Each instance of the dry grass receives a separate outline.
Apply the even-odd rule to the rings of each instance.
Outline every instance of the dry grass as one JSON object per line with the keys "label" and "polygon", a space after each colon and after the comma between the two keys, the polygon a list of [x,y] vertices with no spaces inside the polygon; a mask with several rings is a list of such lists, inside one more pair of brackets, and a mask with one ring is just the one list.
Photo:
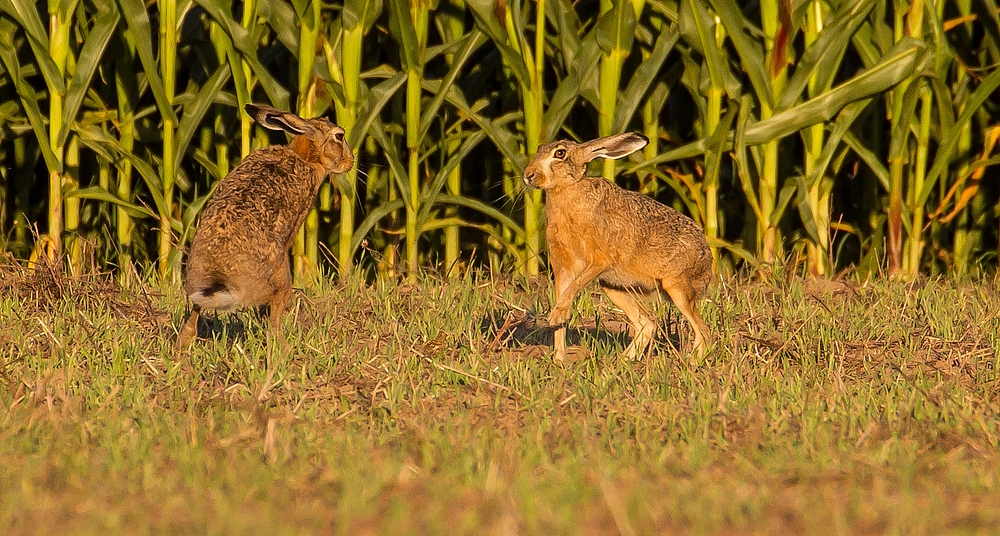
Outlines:
{"label": "dry grass", "polygon": [[435,533],[886,533],[990,532],[1000,522],[997,418],[999,299],[993,283],[960,284],[945,280],[869,283],[804,281],[782,274],[719,283],[702,308],[720,343],[703,366],[691,368],[671,348],[689,333],[675,312],[661,314],[666,332],[650,360],[632,363],[616,357],[628,341],[622,319],[596,291],[580,295],[571,342],[583,344],[568,363],[556,366],[549,357],[550,332],[537,321],[549,308],[548,282],[482,278],[454,283],[326,282],[298,293],[286,322],[288,353],[268,348],[259,322],[248,312],[209,318],[188,362],[174,360],[170,348],[184,308],[175,288],[120,287],[103,275],[69,278],[7,262],[0,266],[0,490],[0,530],[7,533],[224,532]]}

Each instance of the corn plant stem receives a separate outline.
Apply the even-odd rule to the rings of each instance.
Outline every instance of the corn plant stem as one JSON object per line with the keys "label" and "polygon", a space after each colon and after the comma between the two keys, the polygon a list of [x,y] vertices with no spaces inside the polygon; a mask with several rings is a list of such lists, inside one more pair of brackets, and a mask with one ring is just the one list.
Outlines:
{"label": "corn plant stem", "polygon": [[[308,212],[303,224],[301,235],[302,240],[301,245],[302,249],[295,258],[298,262],[297,267],[296,274],[298,278],[298,283],[305,283],[308,279],[317,275],[319,254],[319,224],[320,218],[318,208],[314,205]],[[329,192],[327,188],[327,197],[329,196]],[[322,197],[322,190],[319,195]],[[321,185],[321,191],[323,186],[327,185]]]}
{"label": "corn plant stem", "polygon": [[[613,130],[621,81],[622,68],[630,52],[616,47],[608,54],[602,54],[599,76],[599,96],[600,108],[598,118],[598,136],[608,136],[614,134]],[[612,159],[603,159],[602,164],[602,176],[610,180],[614,180],[616,162]],[[637,17],[642,10],[645,0],[632,0],[631,4]],[[602,0],[601,13],[613,8],[613,3],[607,0]]]}
{"label": "corn plant stem", "polygon": [[[898,84],[891,93],[890,108],[890,127],[889,132],[899,132],[905,138],[896,145],[902,148],[898,153],[889,155],[889,199],[887,228],[888,240],[888,260],[889,276],[894,277],[904,277],[903,264],[903,228],[902,217],[903,195],[903,176],[905,169],[906,139],[909,135],[909,129],[900,129],[898,126],[902,118],[904,103],[904,97],[913,79],[911,77]],[[900,11],[895,14],[893,30],[895,42],[900,41],[904,35],[904,12]]]}
{"label": "corn plant stem", "polygon": [[[648,159],[655,157],[659,151],[659,134],[660,126],[658,110],[654,109],[652,100],[647,99],[643,102],[641,111],[643,126],[643,133],[650,142],[643,149],[643,158]],[[651,194],[655,188],[655,176],[652,169],[640,181],[640,191],[645,194]],[[663,20],[657,16],[653,16],[650,21],[650,26],[657,32],[663,32]],[[643,48],[642,53],[643,62],[652,54],[649,49]]]}
{"label": "corn plant stem", "polygon": [[[250,153],[252,149],[253,121],[241,108],[236,111],[240,121],[240,135],[241,145],[240,156],[241,160],[247,157]],[[241,22],[242,27],[248,32],[252,34],[256,23],[256,13],[258,0],[244,0]],[[252,96],[253,88],[255,84],[253,72],[249,63],[241,59],[241,65],[246,83],[247,94]]]}
{"label": "corn plant stem", "polygon": [[[612,130],[617,105],[618,95],[621,79],[621,73],[624,62],[627,57],[627,53],[616,48],[609,54],[602,55],[600,66],[599,82],[600,108],[598,119],[598,135],[603,137],[613,134]],[[602,159],[602,176],[613,181],[616,161],[612,159]]]}
{"label": "corn plant stem", "polygon": [[[719,181],[719,169],[717,168],[712,176],[706,175],[704,181],[705,210],[704,221],[706,236],[711,240],[720,238],[721,232],[718,203]],[[706,115],[704,136],[708,136],[715,132],[721,120],[722,103],[726,89],[722,86],[723,80],[713,80],[707,91]],[[714,25],[715,40],[718,46],[722,47],[725,40],[725,28],[717,22]],[[718,246],[711,246],[714,270],[719,270],[720,252]]]}
{"label": "corn plant stem", "polygon": [[[160,210],[158,256],[159,276],[165,281],[173,278],[170,264],[173,242],[171,219],[173,209],[174,181],[177,171],[174,163],[176,123],[166,114],[163,121],[162,190],[163,203]],[[163,0],[157,4],[160,11],[160,49],[161,71],[167,103],[171,107],[175,99],[177,39],[177,6],[175,0]]]}
{"label": "corn plant stem", "polygon": [[[969,229],[970,224],[975,227],[982,226],[978,222],[974,222],[972,216],[975,206],[963,208],[961,214],[955,220],[954,232],[952,239],[953,269],[960,278],[969,273],[972,256],[972,247],[982,245],[973,243],[973,231]],[[962,157],[962,163],[954,175],[962,181],[957,190],[962,191],[965,186],[965,177],[969,177],[969,167],[968,158],[972,151],[972,122],[967,122],[960,127],[956,153]],[[954,4],[961,15],[969,15],[972,11],[972,0],[957,0]],[[969,78],[969,72],[964,65],[959,64],[955,70],[956,87],[962,80]],[[937,2],[938,18],[943,20],[944,16],[945,2]],[[963,113],[965,106],[964,102],[959,105],[958,113]],[[982,189],[976,196],[982,204]],[[969,22],[965,26],[971,26]]]}
{"label": "corn plant stem", "polygon": [[[81,199],[77,197],[67,197],[64,202],[65,219],[64,224],[66,235],[65,253],[67,257],[69,270],[72,275],[80,275],[82,268],[82,245],[79,239]],[[62,187],[64,191],[72,191],[79,188],[79,179],[80,157],[79,140],[77,136],[71,135],[64,148],[65,154]]]}
{"label": "corn plant stem", "polygon": [[418,70],[412,69],[407,72],[406,95],[406,140],[408,151],[408,170],[409,201],[406,205],[406,220],[405,224],[406,240],[407,280],[415,281],[419,265],[419,230],[417,226],[417,220],[420,208],[419,146],[418,134],[421,111],[421,83],[422,73]]}
{"label": "corn plant stem", "polygon": [[[912,213],[911,227],[907,243],[903,269],[906,274],[911,277],[919,271],[922,248],[923,226],[923,207],[916,206],[915,199],[918,194],[923,188],[926,171],[928,152],[931,105],[932,94],[926,82],[919,81],[918,92],[921,109],[920,125],[916,140],[917,147],[916,152],[915,165],[910,175],[910,183],[907,190],[910,201],[910,209]],[[924,0],[912,0],[907,17],[906,31],[910,37],[921,38],[923,34],[923,22]]]}
{"label": "corn plant stem", "polygon": [[[123,277],[127,277],[132,260],[132,236],[134,225],[132,219],[122,205],[116,205],[116,233],[119,250],[118,264]],[[131,100],[123,84],[119,82],[117,89],[119,120],[119,139],[124,150],[128,154],[132,153],[135,137],[134,119]],[[132,202],[131,162],[127,159],[123,159],[117,174],[116,189],[117,197],[124,202]],[[129,68],[124,66],[116,70],[116,77],[125,76],[122,70]]]}
{"label": "corn plant stem", "polygon": [[[102,157],[98,157],[98,183],[99,187],[108,192],[112,192],[112,167],[111,163]],[[120,270],[119,275],[124,278],[128,272],[125,270]],[[108,207],[109,212],[113,212],[116,209],[112,206]],[[97,244],[98,247],[104,244]]]}
{"label": "corn plant stem", "polygon": [[[538,0],[536,7],[534,57],[529,50],[521,50],[524,61],[529,66],[530,86],[522,89],[523,103],[525,115],[525,153],[533,156],[541,142],[540,138],[544,114],[544,97],[543,76],[545,61],[544,49],[545,29],[545,0]],[[541,265],[542,208],[540,191],[529,188],[525,193],[524,221],[525,225],[525,262],[522,270],[529,276],[538,275]],[[520,49],[520,42],[512,21],[510,10],[507,10],[507,28],[510,42]]]}
{"label": "corn plant stem", "polygon": [[[969,272],[971,257],[971,248],[969,224],[972,207],[962,208],[963,213],[956,220],[953,238],[953,266],[955,271],[959,276],[963,276]],[[965,158],[963,163],[956,172],[956,176],[962,178],[968,176],[970,167],[966,159],[971,152],[972,144],[972,127],[971,122],[966,122],[961,128],[957,145],[957,153]],[[968,76],[965,68],[960,66],[958,70],[959,80]],[[964,187],[964,178],[959,186],[958,190],[962,191]]]}
{"label": "corn plant stem", "polygon": [[[49,104],[49,135],[50,147],[55,155],[60,168],[49,170],[48,235],[49,242],[48,246],[49,260],[53,261],[62,255],[62,236],[64,225],[64,211],[62,195],[64,156],[64,151],[59,139],[59,133],[63,126],[64,95],[50,87]],[[68,13],[63,13],[61,2],[53,2],[49,4],[50,14],[50,35],[49,48],[50,54],[61,76],[65,78],[69,51],[69,37],[72,22]]]}
{"label": "corn plant stem", "polygon": [[[409,200],[406,204],[405,227],[407,270],[407,281],[416,281],[419,264],[419,236],[421,232],[417,225],[421,202],[420,161],[421,130],[423,65],[406,65],[406,86],[404,119],[405,123],[405,141],[407,149],[407,180]],[[418,54],[422,55],[427,39],[429,5],[420,2],[410,13],[416,40]]]}
{"label": "corn plant stem", "polygon": [[[364,29],[361,23],[353,28],[343,30],[342,39],[340,69],[330,69],[337,72],[336,76],[342,75],[340,82],[343,88],[344,102],[335,101],[338,124],[344,129],[348,136],[352,134],[357,121],[361,63],[362,58]],[[347,188],[340,192],[340,223],[338,257],[340,274],[345,275],[351,272],[353,263],[350,246],[354,236],[354,213],[357,194],[357,171],[356,166],[347,173],[346,180]],[[328,56],[335,60],[335,56]]]}
{"label": "corn plant stem", "polygon": [[914,199],[923,189],[926,176],[930,134],[931,115],[933,104],[933,94],[926,82],[921,82],[919,93],[921,110],[920,119],[920,125],[917,137],[916,161],[910,190],[912,218],[911,231],[908,237],[908,261],[905,269],[908,273],[915,274],[919,271],[923,247],[924,206],[918,206]]}
{"label": "corn plant stem", "polygon": [[[830,273],[829,258],[829,194],[823,190],[824,179],[820,177],[809,188],[807,198],[817,232],[818,242],[811,242],[807,244],[809,270],[812,275],[825,276]],[[821,123],[809,127],[805,145],[805,160],[803,168],[806,176],[811,176],[821,156],[824,145],[825,126]],[[807,28],[805,34],[805,43],[807,48],[813,45],[823,28],[822,11],[822,4],[820,0],[812,0],[807,13]],[[816,96],[826,88],[818,87],[816,74],[808,82],[808,89],[810,96]]]}
{"label": "corn plant stem", "polygon": [[[460,272],[459,265],[461,242],[460,225],[449,225],[444,228],[444,269],[447,277],[456,277]],[[457,196],[461,195],[462,177],[461,166],[456,166],[448,175],[446,181],[447,190],[450,195]],[[462,17],[453,16],[447,18],[445,23],[447,32],[450,33],[450,39],[455,39],[465,33],[465,25]],[[442,155],[445,159],[452,158],[457,152],[461,146],[461,141],[457,138],[446,141]],[[457,207],[448,207],[445,212],[445,218],[451,220],[458,218],[459,214]],[[464,0],[453,0],[454,7],[464,12],[466,8]],[[450,53],[446,55],[446,60],[449,66],[454,64],[454,54]],[[441,162],[441,166],[446,165],[446,160]]]}
{"label": "corn plant stem", "polygon": [[[315,85],[314,68],[319,30],[321,2],[313,0],[307,3],[306,11],[299,19],[299,25],[297,87],[298,92],[297,112],[300,117],[311,118],[315,115]],[[293,272],[297,284],[302,284],[309,278],[315,276],[318,268],[319,212],[314,203],[307,214],[301,230],[296,236],[293,254]]]}
{"label": "corn plant stem", "polygon": [[[643,150],[643,158],[650,159],[656,156],[659,152],[659,131],[660,129],[659,116],[654,109],[652,101],[647,100],[642,107],[643,132],[649,142]],[[642,193],[647,194],[651,194],[655,184],[655,176],[651,170],[646,176],[641,188]]]}
{"label": "corn plant stem", "polygon": [[[705,206],[704,223],[706,236],[711,240],[719,238],[720,232],[718,201],[718,176],[711,177],[705,176],[704,186]],[[724,91],[722,87],[712,87],[708,90],[707,97],[705,132],[706,136],[715,131],[721,119],[721,108]],[[711,248],[714,266],[718,267],[719,257],[719,248],[714,246]]]}
{"label": "corn plant stem", "polygon": [[[761,174],[759,179],[757,196],[762,218],[757,223],[757,250],[763,263],[774,263],[780,256],[780,240],[777,221],[774,221],[777,198],[779,161],[778,156],[779,140],[773,140],[763,144]],[[775,40],[779,30],[780,18],[777,0],[761,0],[761,11],[762,27],[767,38],[765,44],[769,58],[784,56],[785,50],[774,50]],[[778,71],[771,73],[771,91],[774,96],[781,95],[787,76],[787,69],[783,62]],[[765,102],[761,102],[761,121],[765,120],[773,116],[773,109]],[[785,31],[792,31],[786,27]]]}

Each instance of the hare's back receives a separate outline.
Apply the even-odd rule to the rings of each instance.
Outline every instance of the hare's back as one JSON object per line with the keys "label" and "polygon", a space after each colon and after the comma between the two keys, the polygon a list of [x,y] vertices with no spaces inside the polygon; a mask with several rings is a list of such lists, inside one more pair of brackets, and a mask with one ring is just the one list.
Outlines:
{"label": "hare's back", "polygon": [[221,218],[260,221],[268,215],[280,212],[290,200],[309,195],[312,180],[305,180],[313,176],[314,170],[286,146],[273,146],[253,152],[235,167],[219,184],[202,213],[201,222]]}
{"label": "hare's back", "polygon": [[702,229],[689,217],[643,194],[618,188],[619,195],[613,197],[618,206],[610,208],[609,212],[614,215],[613,221],[619,226],[627,227],[629,231],[642,241],[646,247],[658,250],[665,249],[677,249],[681,252],[707,249],[707,243]]}
{"label": "hare's back", "polygon": [[[656,279],[684,278],[697,287],[707,286],[711,268],[711,254],[703,230],[689,217],[642,194],[625,190],[622,198],[628,206],[626,213],[621,218],[630,224],[633,229],[635,244],[628,253],[630,262],[637,272],[641,271]],[[707,282],[702,286],[701,279]]]}

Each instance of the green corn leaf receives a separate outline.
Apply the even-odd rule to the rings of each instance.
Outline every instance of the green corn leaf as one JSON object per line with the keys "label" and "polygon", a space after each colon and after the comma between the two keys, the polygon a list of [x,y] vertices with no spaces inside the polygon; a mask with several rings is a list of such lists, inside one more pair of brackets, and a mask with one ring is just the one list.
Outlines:
{"label": "green corn leaf", "polygon": [[[407,80],[404,72],[395,72],[387,79],[376,85],[367,91],[367,97],[364,105],[359,113],[355,126],[350,134],[348,142],[351,147],[356,147],[368,132],[371,125],[379,116],[386,105]],[[360,88],[363,94],[366,85],[362,84]]]}
{"label": "green corn leaf", "polygon": [[810,45],[801,59],[797,64],[794,73],[787,83],[776,108],[778,111],[786,109],[793,105],[802,94],[812,78],[816,77],[816,87],[825,88],[829,86],[835,76],[851,38],[875,4],[869,0],[855,0],[846,12],[838,16],[835,21],[820,32],[815,42]]}
{"label": "green corn leaf", "polygon": [[146,207],[127,202],[103,188],[99,186],[91,186],[80,189],[72,189],[65,193],[65,197],[70,198],[75,198],[88,199],[106,202],[122,207],[129,216],[134,219],[151,218],[159,217]]}
{"label": "green corn leaf", "polygon": [[[559,83],[551,98],[548,108],[544,111],[542,131],[540,138],[541,143],[546,143],[555,139],[558,132],[562,127],[578,99],[583,93],[582,88],[586,86],[596,88],[597,82],[597,67],[601,56],[595,35],[591,33],[581,41],[567,75]],[[592,102],[596,104],[596,89]]]}
{"label": "green corn leaf", "polygon": [[430,91],[434,96],[424,109],[422,115],[419,136],[422,139],[426,138],[434,119],[437,117],[440,107],[445,100],[448,92],[453,90],[460,91],[454,84],[469,58],[487,41],[487,37],[480,30],[476,29],[461,39],[463,45],[454,56],[448,72],[440,82]]}
{"label": "green corn leaf", "polygon": [[832,127],[814,169],[806,180],[807,187],[812,188],[826,172],[837,148],[850,127],[859,116],[874,99],[868,98],[848,104],[842,109]]}
{"label": "green corn leaf", "polygon": [[752,40],[745,29],[747,22],[738,4],[733,0],[708,0],[717,15],[734,47],[759,101],[773,109],[773,98],[764,51],[759,44]]}
{"label": "green corn leaf", "polygon": [[90,87],[95,73],[121,17],[116,9],[108,9],[99,12],[77,59],[76,71],[69,86],[64,104],[63,125],[58,137],[58,145],[64,145],[68,136],[70,126],[77,116],[85,95]]}
{"label": "green corn leaf", "polygon": [[190,101],[186,102],[184,108],[184,113],[178,126],[176,141],[176,153],[172,155],[164,155],[164,158],[174,158],[174,169],[181,170],[181,162],[205,115],[224,84],[229,80],[231,71],[229,64],[222,64],[192,97]]}
{"label": "green corn leaf", "polygon": [[748,144],[757,144],[784,137],[814,124],[830,120],[847,104],[879,94],[903,81],[913,74],[926,58],[927,46],[922,42],[908,38],[903,40],[880,60],[875,67],[866,70],[847,81],[803,103],[783,111],[749,128],[746,133]]}
{"label": "green corn leaf", "polygon": [[812,210],[812,206],[808,197],[809,188],[803,175],[796,175],[788,180],[794,181],[797,186],[797,206],[800,216],[803,225],[813,243],[820,243],[820,235],[816,220]]}
{"label": "green corn leaf", "polygon": [[[860,57],[863,64],[866,68],[870,68],[878,62],[883,50],[874,40],[872,27],[870,21],[874,19],[876,15],[873,16],[862,23],[851,37],[853,49]],[[876,13],[879,8],[876,7]]]}
{"label": "green corn leaf", "polygon": [[342,12],[342,22],[345,28],[349,30],[356,28],[360,23],[363,33],[367,33],[374,25],[383,10],[383,2],[380,0],[345,0]]}
{"label": "green corn leaf", "polygon": [[487,216],[492,217],[519,236],[525,236],[524,228],[518,224],[507,215],[490,205],[478,199],[447,194],[442,194],[437,198],[438,203],[445,204],[452,204],[466,207],[477,211]]}
{"label": "green corn leaf", "polygon": [[410,15],[409,0],[388,0],[389,25],[391,35],[399,44],[402,70],[417,69],[423,66],[417,33]]}
{"label": "green corn leaf", "polygon": [[766,221],[759,200],[759,194],[753,183],[753,177],[747,164],[747,149],[745,141],[745,129],[751,118],[750,111],[751,104],[750,95],[744,95],[741,100],[734,139],[734,159],[737,165],[737,169],[742,188],[748,203],[759,221]]}
{"label": "green corn leaf", "polygon": [[[298,23],[293,6],[289,2],[281,1],[263,1],[256,4],[257,14],[260,18],[266,20],[280,42],[290,51],[298,51],[299,36],[297,30]],[[233,20],[233,26],[245,31],[239,21]],[[222,5],[228,11],[230,3],[226,2]]]}
{"label": "green corn leaf", "polygon": [[753,268],[759,265],[758,259],[751,253],[743,247],[720,238],[712,237],[706,237],[709,246],[713,248],[719,248],[729,251],[744,261]]}
{"label": "green corn leaf", "polygon": [[[34,0],[11,0],[7,2],[0,2],[0,9],[8,13],[26,33],[29,45],[32,50],[34,59],[39,67],[45,81],[50,90],[60,94],[65,94],[66,90],[64,79],[50,54],[48,39],[48,34],[43,23],[38,14],[38,6]],[[6,34],[12,38],[12,31]]]}
{"label": "green corn leaf", "polygon": [[681,0],[679,24],[682,36],[704,56],[704,64],[707,69],[711,86],[715,88],[726,88],[728,69],[726,56],[717,44],[714,29],[715,23],[702,2],[698,0]]}
{"label": "green corn leaf", "polygon": [[[995,48],[1000,44],[1000,17],[995,0],[976,0],[972,2],[972,9],[985,32],[990,38]],[[993,57],[996,58],[996,49],[994,49]]]}
{"label": "green corn leaf", "polygon": [[611,9],[599,16],[595,27],[597,43],[605,55],[617,54],[626,55],[631,50],[636,22],[635,12],[630,2],[620,1],[612,3]]}
{"label": "green corn leaf", "polygon": [[464,159],[487,135],[481,130],[475,132],[467,137],[457,151],[451,155],[447,164],[440,169],[436,175],[430,186],[424,193],[421,200],[422,204],[420,212],[418,214],[417,226],[418,232],[422,232],[424,224],[452,170],[459,166]]}
{"label": "green corn leaf", "polygon": [[[505,21],[497,19],[497,13],[494,8],[498,6],[495,0],[467,0],[466,4],[470,9],[478,26],[494,43],[501,55],[504,65],[508,67],[521,85],[526,87],[530,85],[529,67],[525,62],[524,58],[509,42],[507,32],[505,28]],[[520,44],[518,46],[523,50]]]}
{"label": "green corn leaf", "polygon": [[773,222],[779,222],[784,216],[784,214],[798,190],[797,183],[793,180],[786,180],[781,189],[778,196],[778,200],[769,220]]}
{"label": "green corn leaf", "polygon": [[[446,97],[448,102],[457,108],[467,117],[477,124],[490,138],[505,157],[509,159],[518,173],[522,173],[528,163],[527,158],[520,150],[519,137],[503,126],[523,118],[522,112],[511,112],[495,119],[489,119],[476,112],[465,100],[460,91],[448,91]],[[486,102],[481,101],[477,103],[476,108],[481,105],[486,106]]]}
{"label": "green corn leaf", "polygon": [[[257,50],[257,40],[252,36],[241,26],[231,19],[228,10],[229,3],[224,0],[194,0],[219,26],[225,33],[240,54],[242,60],[248,64],[273,105],[280,109],[289,109],[290,94],[266,68],[259,60]],[[289,50],[297,50],[299,39],[295,36],[293,46]],[[118,0],[133,2],[138,0]]]}
{"label": "green corn leaf", "polygon": [[176,123],[177,118],[172,107],[166,97],[162,81],[158,74],[158,66],[152,50],[152,43],[157,42],[157,35],[153,33],[143,0],[117,0],[121,13],[132,36],[132,40],[141,63],[145,80],[153,94],[160,113],[164,119],[169,119]]}
{"label": "green corn leaf", "polygon": [[546,19],[555,29],[554,36],[564,65],[571,69],[576,63],[576,56],[581,44],[581,40],[579,36],[581,23],[571,0],[548,0],[545,5],[546,11]]}
{"label": "green corn leaf", "polygon": [[[782,138],[812,125],[829,120],[848,104],[882,93],[913,74],[926,57],[926,45],[919,41],[907,38],[902,41],[874,67],[808,101],[795,106],[747,128],[744,141],[748,145],[755,145]],[[704,153],[709,145],[702,139],[663,153],[656,157],[629,168],[630,172],[638,171],[669,161],[690,158]]]}
{"label": "green corn leaf", "polygon": [[164,201],[162,184],[159,174],[150,162],[144,160],[125,148],[118,139],[112,136],[106,131],[96,126],[82,126],[77,129],[81,143],[95,151],[101,146],[113,152],[117,156],[114,160],[116,167],[123,172],[122,161],[127,161],[137,171],[144,182],[157,210],[157,214],[163,213]]}
{"label": "green corn leaf", "polygon": [[401,199],[392,200],[384,202],[370,211],[354,232],[350,247],[350,253],[352,257],[374,227],[381,219],[398,210],[402,209],[405,205]]}
{"label": "green corn leaf", "polygon": [[371,124],[370,135],[378,142],[385,154],[385,157],[389,165],[389,171],[399,190],[402,199],[408,201],[411,197],[407,169],[397,150],[396,145],[386,134],[381,122],[376,121]]}
{"label": "green corn leaf", "polygon": [[194,160],[208,171],[212,178],[211,183],[215,183],[223,178],[222,174],[216,161],[208,154],[199,148],[198,148],[190,152]]}
{"label": "green corn leaf", "polygon": [[688,214],[697,221],[702,221],[702,209],[698,202],[694,198],[699,195],[695,192],[690,192],[685,185],[673,177],[656,168],[650,170],[657,179],[663,182],[673,190],[681,200],[687,208]]}
{"label": "green corn leaf", "polygon": [[657,81],[657,77],[669,53],[673,48],[679,37],[679,33],[674,26],[668,30],[661,32],[658,36],[649,57],[642,61],[631,78],[625,90],[621,95],[617,105],[612,128],[614,132],[621,132],[626,129],[639,106],[645,101],[651,86]]}
{"label": "green corn leaf", "polygon": [[884,159],[882,156],[876,154],[868,148],[849,131],[844,133],[843,140],[865,163],[877,178],[884,189],[889,191],[889,172],[883,163]]}
{"label": "green corn leaf", "polygon": [[979,86],[965,101],[965,108],[954,124],[953,128],[944,134],[935,157],[933,166],[927,176],[923,189],[916,200],[917,205],[925,205],[937,182],[950,163],[963,128],[979,110],[985,101],[995,94],[1000,86],[1000,69],[996,69],[982,80]]}
{"label": "green corn leaf", "polygon": [[9,74],[31,127],[38,141],[38,146],[49,171],[62,171],[61,161],[53,151],[49,141],[45,117],[40,108],[34,88],[27,81],[22,73],[22,69],[18,59],[18,55],[12,41],[14,33],[13,24],[0,18],[0,59]]}
{"label": "green corn leaf", "polygon": [[908,141],[913,126],[913,120],[919,100],[918,95],[920,84],[918,80],[916,83],[910,83],[903,94],[896,97],[902,100],[899,117],[894,118],[890,135],[889,159],[901,158],[905,161],[909,154]]}
{"label": "green corn leaf", "polygon": [[727,135],[735,119],[738,112],[738,106],[730,106],[725,116],[721,119],[711,137],[706,142],[708,149],[705,157],[706,163],[705,182],[706,186],[718,184],[718,179],[722,158],[728,148],[727,143]]}

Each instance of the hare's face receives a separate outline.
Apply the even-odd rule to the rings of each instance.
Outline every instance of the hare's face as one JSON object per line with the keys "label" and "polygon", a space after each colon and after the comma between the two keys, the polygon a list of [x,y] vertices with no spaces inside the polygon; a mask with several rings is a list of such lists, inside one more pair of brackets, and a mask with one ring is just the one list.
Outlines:
{"label": "hare's face", "polygon": [[586,161],[581,158],[577,149],[577,144],[566,141],[558,141],[541,146],[525,170],[523,180],[527,186],[546,190],[576,182],[582,178],[586,170]]}
{"label": "hare's face", "polygon": [[323,166],[329,173],[344,173],[350,170],[354,163],[353,153],[347,143],[344,129],[324,119],[317,119],[310,122],[319,136],[315,136],[318,152]]}

